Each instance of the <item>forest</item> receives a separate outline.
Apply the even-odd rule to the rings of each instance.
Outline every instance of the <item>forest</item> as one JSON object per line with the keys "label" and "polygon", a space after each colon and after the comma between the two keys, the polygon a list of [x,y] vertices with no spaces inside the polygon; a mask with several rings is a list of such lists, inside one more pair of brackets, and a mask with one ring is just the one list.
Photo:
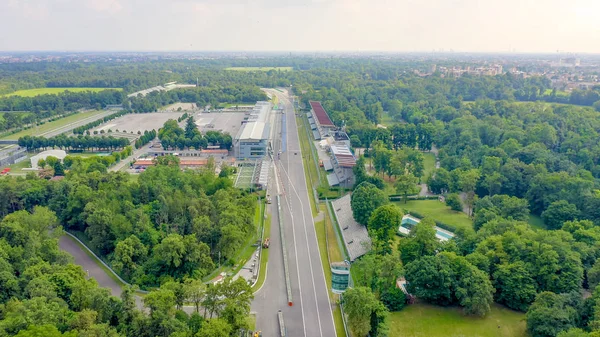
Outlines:
{"label": "forest", "polygon": [[[136,293],[134,288],[125,288],[120,297],[113,297],[109,289],[99,287],[94,278],[88,279],[84,270],[80,266],[73,264],[73,258],[59,249],[58,241],[63,231],[59,220],[53,211],[46,207],[36,205],[29,209],[17,210],[6,216],[0,223],[0,336],[39,337],[59,337],[102,336],[107,337],[204,336],[227,337],[233,332],[248,328],[248,318],[252,296],[250,286],[243,280],[232,281],[228,279],[221,284],[208,286],[193,277],[182,280],[164,279],[160,287],[153,290],[142,299],[143,304],[148,308],[148,312],[142,312],[136,303]],[[42,180],[31,179],[27,182],[18,182],[29,189],[42,188]],[[201,305],[208,310],[202,312],[198,310]],[[193,304],[185,309],[184,302]]]}
{"label": "forest", "polygon": [[[256,204],[256,197],[233,188],[231,180],[227,176],[217,177],[209,170],[200,172],[188,171],[182,172],[177,166],[159,165],[143,172],[137,181],[131,182],[127,174],[104,173],[102,169],[98,170],[83,168],[72,170],[63,181],[58,182],[35,179],[6,179],[0,180],[2,186],[0,211],[2,215],[21,210],[31,211],[35,206],[45,206],[54,212],[65,229],[76,234],[86,241],[93,250],[111,264],[123,278],[143,288],[158,286],[166,276],[179,281],[187,277],[200,279],[213,271],[219,261],[227,263],[255,229],[254,219]],[[72,165],[69,159],[67,169]]]}

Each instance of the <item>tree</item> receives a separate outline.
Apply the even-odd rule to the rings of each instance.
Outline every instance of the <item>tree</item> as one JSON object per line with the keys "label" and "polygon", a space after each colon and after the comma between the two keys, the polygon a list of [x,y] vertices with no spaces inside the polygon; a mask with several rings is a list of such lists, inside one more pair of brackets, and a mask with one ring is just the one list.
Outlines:
{"label": "tree", "polygon": [[196,125],[193,117],[189,117],[186,121],[185,132],[185,138],[190,139],[191,139],[199,132]]}
{"label": "tree", "polygon": [[548,229],[560,229],[566,221],[571,221],[576,220],[579,216],[580,212],[574,204],[572,204],[565,200],[560,200],[554,202],[550,204],[546,210],[542,212],[541,216],[544,222]]}
{"label": "tree", "polygon": [[196,337],[229,337],[231,333],[232,329],[230,325],[225,321],[216,317],[215,319],[211,319],[203,323],[199,331],[196,335]]}
{"label": "tree", "polygon": [[145,261],[147,257],[148,249],[139,239],[136,235],[132,235],[117,244],[114,251],[114,255],[112,263],[114,269],[118,272],[123,274],[127,278],[131,277],[135,272]]}
{"label": "tree", "polygon": [[569,305],[567,294],[557,294],[550,292],[543,292],[538,294],[534,302],[527,312],[527,329],[532,337],[551,337],[556,336],[561,332],[576,327],[576,320],[578,316],[577,311],[573,306]]}
{"label": "tree", "polygon": [[478,269],[470,263],[463,256],[459,256],[454,253],[443,252],[433,256],[425,256],[406,265],[406,278],[410,292],[418,297],[433,303],[444,305],[459,304],[464,307],[465,313],[478,316],[485,316],[490,310],[493,299],[494,290],[486,273]]}
{"label": "tree", "polygon": [[402,195],[406,204],[408,200],[408,194],[413,191],[415,187],[418,182],[418,178],[416,178],[413,174],[409,173],[398,177],[395,183],[396,192]]}
{"label": "tree", "polygon": [[496,290],[495,298],[497,302],[505,305],[515,310],[526,311],[535,298],[536,294],[536,286],[527,269],[525,264],[521,260],[511,264],[503,264],[499,266],[497,270],[493,275],[493,283]]}
{"label": "tree", "polygon": [[438,194],[442,194],[448,192],[452,183],[452,174],[443,168],[438,168],[440,169],[435,170],[430,177],[428,177],[426,182],[430,190],[434,193]]}
{"label": "tree", "polygon": [[363,182],[356,188],[351,197],[351,206],[354,218],[357,222],[365,226],[367,225],[372,213],[379,207],[387,203],[388,200],[385,194],[375,186],[367,182]]}
{"label": "tree", "polygon": [[31,325],[25,330],[21,330],[17,335],[16,333],[16,337],[77,337],[77,331],[70,331],[63,334],[58,330],[56,326],[52,325],[41,325],[39,326],[35,325]]}
{"label": "tree", "polygon": [[462,211],[462,204],[460,198],[457,194],[453,193],[448,195],[445,200],[446,205],[449,207],[454,211]]}
{"label": "tree", "polygon": [[454,283],[457,276],[449,264],[438,257],[428,255],[413,261],[405,265],[405,276],[408,283],[408,292],[419,298],[432,303],[442,305],[449,305],[455,302],[455,298],[453,293]]}
{"label": "tree", "polygon": [[205,297],[206,291],[206,285],[201,280],[193,279],[185,279],[185,289],[187,298],[190,302],[194,304],[197,313],[199,312],[200,306]]}
{"label": "tree", "polygon": [[438,238],[437,240],[435,229],[434,230],[435,222],[429,218],[425,218],[411,228],[409,236],[401,240],[398,248],[400,252],[400,257],[403,263],[406,264],[426,255],[434,255],[440,244]]}
{"label": "tree", "polygon": [[458,177],[458,184],[461,190],[466,194],[465,203],[468,208],[468,215],[471,215],[473,207],[475,200],[475,189],[477,182],[480,178],[480,174],[479,170],[475,169],[460,171]]}
{"label": "tree", "polygon": [[394,285],[385,291],[381,295],[381,302],[385,305],[388,310],[393,311],[399,311],[403,308],[406,303],[406,297],[403,291]]}
{"label": "tree", "polygon": [[401,210],[395,205],[391,204],[387,204],[379,207],[372,214],[367,227],[372,237],[376,238],[377,250],[378,251],[384,254],[388,254],[392,252],[392,248],[391,245],[396,232],[402,220],[403,214]]}
{"label": "tree", "polygon": [[370,289],[366,287],[357,287],[355,288],[350,288],[343,294],[344,311],[348,316],[348,324],[353,336],[360,337],[366,337],[372,329],[371,316],[382,304],[377,299]]}

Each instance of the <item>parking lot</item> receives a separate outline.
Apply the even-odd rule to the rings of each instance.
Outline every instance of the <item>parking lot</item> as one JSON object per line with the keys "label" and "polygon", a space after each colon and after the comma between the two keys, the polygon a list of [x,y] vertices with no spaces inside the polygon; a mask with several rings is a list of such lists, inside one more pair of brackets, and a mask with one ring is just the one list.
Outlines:
{"label": "parking lot", "polygon": [[242,112],[231,113],[227,112],[218,112],[208,113],[200,112],[193,115],[199,130],[203,133],[213,130],[227,132],[233,137],[238,133],[241,127],[241,123],[244,119],[245,114]]}

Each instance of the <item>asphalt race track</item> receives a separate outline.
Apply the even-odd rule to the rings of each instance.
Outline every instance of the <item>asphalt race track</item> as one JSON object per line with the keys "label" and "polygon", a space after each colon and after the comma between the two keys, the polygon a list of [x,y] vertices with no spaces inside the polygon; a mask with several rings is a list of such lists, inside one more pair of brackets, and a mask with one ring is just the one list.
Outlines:
{"label": "asphalt race track", "polygon": [[[267,278],[263,287],[256,293],[252,308],[257,314],[257,329],[262,330],[264,336],[279,336],[277,310],[283,311],[288,336],[323,337],[331,337],[336,336],[335,328],[318,246],[305,178],[294,109],[287,96],[279,91],[269,90],[269,92],[278,96],[280,105],[284,107],[285,113],[276,117],[276,121],[273,126],[273,143],[274,151],[276,155],[282,143],[280,136],[281,121],[277,118],[286,118],[286,138],[280,159],[274,162],[277,167],[281,194],[281,214],[284,224],[293,301],[293,306],[288,306],[281,253],[281,244],[278,239],[274,242],[279,236],[279,229],[277,219],[277,208],[275,203],[271,204],[273,219],[271,227],[271,251],[269,257]],[[276,191],[274,187],[275,179],[270,180],[270,194],[275,195]]]}

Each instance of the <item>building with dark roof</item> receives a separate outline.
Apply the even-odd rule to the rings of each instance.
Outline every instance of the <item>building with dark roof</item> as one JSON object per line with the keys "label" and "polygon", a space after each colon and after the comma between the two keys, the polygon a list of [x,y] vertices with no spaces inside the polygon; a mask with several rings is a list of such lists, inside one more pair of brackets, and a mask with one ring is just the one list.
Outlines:
{"label": "building with dark roof", "polygon": [[[315,125],[320,137],[315,139],[320,139],[330,135],[335,131],[336,127],[331,120],[327,113],[323,107],[320,102],[314,101],[310,101],[312,120],[309,117],[309,124],[311,121]],[[312,129],[312,123],[311,126]]]}

